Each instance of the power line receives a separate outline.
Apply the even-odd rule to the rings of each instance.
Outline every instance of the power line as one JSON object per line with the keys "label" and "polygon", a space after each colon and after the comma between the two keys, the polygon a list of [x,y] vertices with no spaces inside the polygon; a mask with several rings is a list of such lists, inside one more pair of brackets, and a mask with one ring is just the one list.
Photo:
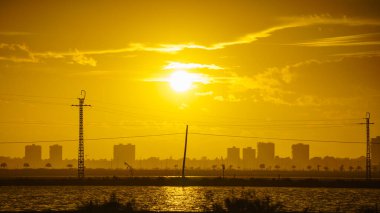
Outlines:
{"label": "power line", "polygon": [[6,96],[21,97],[36,98],[42,98],[46,99],[44,98],[57,99],[65,99],[70,100],[68,99],[72,100],[76,98],[63,97],[59,97],[47,96],[29,95],[13,94],[0,93],[0,96]]}
{"label": "power line", "polygon": [[[196,126],[203,127],[201,126],[210,127],[338,127],[355,126],[360,123],[340,123],[332,124],[334,123],[316,124],[260,124],[216,124],[210,123],[208,124],[192,124],[192,126]],[[65,123],[51,122],[29,121],[0,121],[0,125],[52,125],[69,126],[78,125],[74,123]],[[127,123],[119,122],[112,122],[114,123],[106,122],[88,122],[87,125],[102,126],[102,125],[119,126],[147,126],[147,124]],[[152,122],[148,125],[160,126],[164,126],[183,125],[183,122]],[[171,123],[169,124],[161,124],[163,123]]]}
{"label": "power line", "polygon": [[290,123],[292,124],[192,124],[192,126],[205,126],[216,127],[225,126],[232,127],[234,126],[239,127],[243,126],[250,127],[264,127],[281,126],[298,127],[302,127],[307,126],[305,127],[320,126],[328,126],[326,127],[335,126],[351,126],[358,125],[358,123],[322,123],[316,124],[318,123],[312,123],[308,124],[308,123],[299,124],[295,123]]}
{"label": "power line", "polygon": [[293,141],[312,142],[331,143],[340,143],[359,144],[363,144],[363,142],[353,141],[345,141],[327,140],[321,140],[303,139],[285,138],[264,137],[250,136],[244,136],[232,135],[220,134],[202,133],[201,133],[194,132],[189,134],[198,135],[211,136],[222,137],[241,138],[259,139],[272,140],[278,140]]}
{"label": "power line", "polygon": [[[259,123],[246,123],[240,124],[242,123],[236,124],[225,124],[216,121],[212,122],[208,120],[196,120],[188,119],[182,118],[184,119],[178,119],[178,115],[168,120],[175,121],[184,125],[187,123],[193,126],[213,126],[217,127],[224,126],[235,126],[239,127],[244,126],[250,127],[249,126],[257,127],[264,126],[262,127],[269,126],[288,126],[301,127],[305,126],[309,127],[314,126],[342,126],[353,125],[357,125],[360,123],[347,122],[348,121],[357,121],[357,119],[349,119],[315,120],[282,120],[280,123],[280,120],[274,121],[263,121]],[[162,119],[163,118],[168,119],[168,115],[155,115],[150,113],[140,112],[135,112],[120,110],[115,110],[108,107],[104,107],[100,106],[101,110],[97,109],[95,110],[109,113],[118,114],[136,117],[136,118],[147,117],[151,119],[156,118]],[[302,122],[304,123],[298,123],[294,121]],[[313,121],[315,123],[306,123]],[[294,123],[288,123],[292,121]],[[287,123],[281,123],[283,122],[289,122]],[[168,114],[172,117],[173,115]],[[345,120],[346,122],[341,122]]]}
{"label": "power line", "polygon": [[[91,100],[100,103],[100,105],[106,106],[108,107],[101,107],[115,112],[122,113],[126,113],[137,114],[156,117],[162,117],[163,115],[154,114],[148,113],[145,112],[148,110],[152,110],[152,112],[158,112],[168,114],[168,113],[172,115],[173,111],[165,110],[159,110],[156,108],[151,108],[140,105],[141,106],[133,106],[129,105],[112,103],[98,100],[92,100],[94,99]],[[307,122],[312,121],[317,122],[330,121],[328,122],[339,121],[358,121],[362,119],[360,118],[347,118],[325,119],[251,119],[246,117],[236,116],[228,116],[222,115],[212,114],[208,113],[203,114],[200,116],[205,117],[216,118],[224,120],[226,119],[235,120],[240,120],[238,121],[245,120],[249,121],[268,122]],[[144,111],[142,112],[136,112],[126,111],[125,108],[140,110]],[[119,109],[111,107],[108,106],[110,105],[119,106],[123,107],[123,109]]]}
{"label": "power line", "polygon": [[55,102],[39,100],[22,99],[6,98],[7,99],[1,98],[0,99],[0,100],[7,101],[13,101],[21,103],[23,103],[28,104],[26,103],[33,104],[44,104],[51,105],[66,106],[69,104],[67,103],[59,102]]}
{"label": "power line", "polygon": [[[189,132],[189,134],[206,136],[225,137],[237,138],[254,139],[277,140],[292,141],[311,142],[330,143],[335,143],[358,144],[362,144],[365,142],[351,141],[347,141],[327,140],[323,140],[305,139],[285,138],[269,137],[247,136],[236,135],[218,134],[205,133],[195,132]],[[184,133],[167,133],[165,134],[160,134],[142,135],[128,136],[112,137],[90,138],[86,138],[86,140],[91,141],[103,140],[122,139],[140,138],[151,137],[169,136],[174,135],[181,135]],[[60,140],[47,140],[25,141],[19,141],[9,142],[11,141],[0,142],[0,144],[20,144],[43,143],[53,143],[68,142],[77,141],[77,139],[64,139]]]}
{"label": "power line", "polygon": [[[153,137],[165,136],[176,135],[180,135],[184,133],[168,133],[166,134],[159,134],[143,135],[127,136],[115,137],[111,137],[93,138],[86,138],[86,140],[91,141],[103,140],[122,139],[138,138]],[[53,143],[68,142],[79,141],[76,139],[64,139],[60,140],[45,140],[27,141],[19,141],[9,142],[11,141],[0,142],[0,144],[22,144],[41,143]]]}

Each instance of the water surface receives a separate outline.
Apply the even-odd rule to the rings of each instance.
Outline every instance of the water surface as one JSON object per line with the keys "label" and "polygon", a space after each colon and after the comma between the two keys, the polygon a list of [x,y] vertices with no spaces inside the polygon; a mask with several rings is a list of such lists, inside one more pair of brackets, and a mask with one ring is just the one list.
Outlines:
{"label": "water surface", "polygon": [[213,203],[218,203],[222,204],[225,198],[233,196],[239,197],[243,194],[254,193],[258,196],[270,196],[275,202],[281,202],[284,206],[285,210],[304,210],[306,207],[313,211],[335,211],[338,209],[343,212],[353,212],[361,206],[380,204],[380,189],[310,188],[261,187],[162,187],[150,186],[146,187],[136,186],[0,186],[0,211],[43,210],[72,210],[82,203],[92,200],[104,201],[114,192],[123,204],[124,203],[134,199],[139,209],[158,211],[197,211],[210,210]]}

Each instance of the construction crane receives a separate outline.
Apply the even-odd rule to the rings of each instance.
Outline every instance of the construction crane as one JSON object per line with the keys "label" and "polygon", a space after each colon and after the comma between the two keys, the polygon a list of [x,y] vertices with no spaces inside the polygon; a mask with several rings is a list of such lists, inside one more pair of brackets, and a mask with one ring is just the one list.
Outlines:
{"label": "construction crane", "polygon": [[131,177],[133,177],[134,170],[133,167],[126,162],[124,162],[124,164],[127,168],[128,169],[130,170]]}

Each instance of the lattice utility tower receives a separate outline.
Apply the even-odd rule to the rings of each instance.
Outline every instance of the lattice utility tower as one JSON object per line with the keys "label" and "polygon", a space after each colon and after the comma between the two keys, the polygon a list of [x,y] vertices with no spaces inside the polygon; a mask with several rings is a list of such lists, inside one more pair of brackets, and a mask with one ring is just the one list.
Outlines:
{"label": "lattice utility tower", "polygon": [[85,90],[81,90],[81,97],[77,99],[79,100],[79,104],[77,105],[71,105],[74,106],[79,107],[79,138],[78,157],[78,178],[84,178],[85,174],[84,155],[84,145],[83,126],[83,107],[86,106],[92,106],[90,105],[85,105],[84,103],[86,95],[86,91]]}
{"label": "lattice utility tower", "polygon": [[366,124],[366,179],[369,180],[371,179],[371,152],[370,135],[370,125],[375,123],[371,123],[370,120],[370,114],[368,111],[366,114],[366,119],[365,117],[366,122],[364,123],[359,123],[362,124]]}

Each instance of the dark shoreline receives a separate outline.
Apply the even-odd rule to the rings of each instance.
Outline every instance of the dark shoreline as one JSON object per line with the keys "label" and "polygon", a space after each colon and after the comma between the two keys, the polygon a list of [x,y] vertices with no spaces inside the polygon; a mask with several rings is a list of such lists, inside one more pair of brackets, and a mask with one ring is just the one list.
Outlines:
{"label": "dark shoreline", "polygon": [[20,177],[13,178],[0,178],[0,186],[222,186],[236,186],[271,187],[302,187],[319,188],[323,187],[330,188],[369,188],[380,189],[380,179],[377,179],[368,181],[364,179],[313,179],[309,178],[305,179],[299,178],[283,178],[279,179],[275,178],[228,178],[198,177],[192,177],[184,179],[177,177],[106,177],[88,177],[84,179],[79,179],[72,177]]}

